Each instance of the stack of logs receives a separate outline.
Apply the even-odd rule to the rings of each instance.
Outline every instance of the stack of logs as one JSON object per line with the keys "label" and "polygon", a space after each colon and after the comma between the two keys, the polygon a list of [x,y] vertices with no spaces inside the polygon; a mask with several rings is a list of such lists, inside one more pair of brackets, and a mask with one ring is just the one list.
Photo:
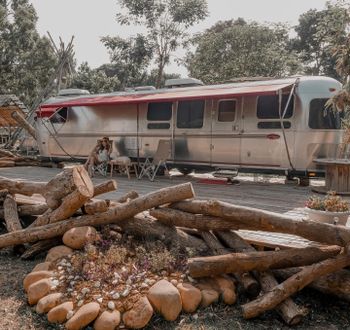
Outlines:
{"label": "stack of logs", "polygon": [[[118,200],[95,199],[98,195],[115,190],[117,186],[113,180],[94,186],[83,166],[76,166],[64,170],[47,183],[12,180],[0,177],[0,203],[3,207],[0,211],[8,232],[0,236],[0,248],[13,246],[16,252],[22,253],[22,258],[29,258],[56,245],[60,245],[62,235],[68,230],[75,227],[90,226],[100,227],[112,224],[117,225],[122,231],[137,237],[153,237],[170,243],[192,248],[200,257],[188,259],[188,270],[193,279],[228,274],[234,276],[245,291],[250,300],[242,306],[243,317],[248,319],[255,317],[268,310],[275,309],[287,324],[292,325],[300,322],[303,314],[290,297],[298,291],[309,285],[325,293],[335,295],[350,302],[350,271],[342,269],[350,265],[350,258],[347,245],[350,240],[350,228],[296,219],[274,213],[215,201],[195,200],[192,185],[187,183],[165,188],[139,197],[134,191]],[[239,236],[239,229],[267,231],[298,235],[307,239],[321,243],[317,246],[304,248],[269,251],[257,251]],[[24,197],[40,194],[41,200]],[[33,221],[29,224],[22,221],[29,218]],[[275,277],[285,279],[280,284]]]}
{"label": "stack of logs", "polygon": [[15,154],[10,151],[2,149],[0,149],[0,167],[4,167],[25,166],[39,166],[40,162],[36,159],[32,157],[27,157],[19,156]]}

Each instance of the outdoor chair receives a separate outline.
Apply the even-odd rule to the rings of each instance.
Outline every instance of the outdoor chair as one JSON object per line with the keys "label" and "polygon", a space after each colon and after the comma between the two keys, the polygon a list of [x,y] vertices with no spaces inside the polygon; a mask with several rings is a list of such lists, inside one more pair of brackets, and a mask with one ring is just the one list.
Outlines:
{"label": "outdoor chair", "polygon": [[103,162],[97,165],[91,166],[89,168],[89,173],[90,177],[93,177],[96,173],[102,175],[102,176],[106,176],[107,174],[108,166],[108,162]]}
{"label": "outdoor chair", "polygon": [[111,156],[111,160],[109,161],[110,169],[110,176],[112,177],[114,169],[116,168],[119,172],[127,174],[128,178],[129,180],[130,178],[130,171],[133,167],[136,177],[138,176],[137,169],[137,164],[136,162],[132,162],[130,158],[126,156],[119,156],[112,152]]}
{"label": "outdoor chair", "polygon": [[149,157],[147,158],[143,164],[141,164],[141,169],[140,174],[138,178],[139,179],[146,175],[149,179],[150,181],[154,181],[154,179],[158,171],[161,166],[164,166],[166,171],[168,171],[168,169],[166,163],[167,159],[169,159],[171,155],[171,141],[169,140],[159,140],[159,141],[156,153],[154,154],[153,159]]}

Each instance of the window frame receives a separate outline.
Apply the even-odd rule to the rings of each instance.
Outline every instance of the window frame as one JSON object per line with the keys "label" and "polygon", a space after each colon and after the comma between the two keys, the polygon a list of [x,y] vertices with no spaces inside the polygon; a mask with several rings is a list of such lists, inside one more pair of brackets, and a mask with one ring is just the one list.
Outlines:
{"label": "window frame", "polygon": [[[186,100],[179,100],[177,101],[176,118],[176,129],[183,130],[187,130],[196,129],[194,130],[202,129],[205,125],[205,115],[207,103],[207,100],[204,98],[200,98],[202,99]],[[203,102],[202,115],[202,119],[201,126],[199,127],[179,127],[179,113],[180,103],[183,102]]]}
{"label": "window frame", "polygon": [[[230,99],[219,99],[217,103],[217,112],[216,121],[221,124],[226,123],[231,123],[231,124],[236,122],[237,120],[237,110],[238,100],[237,98],[234,98]],[[226,102],[228,101],[233,101],[235,105],[234,110],[234,119],[231,121],[225,121],[219,120],[220,110],[220,103],[222,102]]]}
{"label": "window frame", "polygon": [[[150,102],[148,103],[147,104],[147,109],[146,118],[147,122],[170,122],[172,120],[173,112],[173,102]],[[150,105],[152,105],[153,104],[170,104],[170,118],[168,119],[149,119]],[[162,110],[157,110],[160,111]],[[163,111],[165,111],[164,109]]]}
{"label": "window frame", "polygon": [[[266,118],[267,117],[260,118],[258,115],[258,110],[259,98],[269,96],[273,96],[277,98],[277,101],[279,96],[280,95],[271,95],[267,94],[269,95],[258,95],[256,98],[256,107],[255,105],[256,111],[256,117],[258,121],[269,121],[280,120],[280,117]],[[295,112],[295,103],[296,98],[294,94],[292,96],[293,102],[292,113],[290,117],[284,117],[281,119],[286,120],[292,120],[294,116]],[[288,96],[289,96],[289,93],[285,93],[285,94],[282,93],[282,100],[284,95]],[[281,109],[282,111],[285,109]]]}
{"label": "window frame", "polygon": [[[325,103],[331,98],[321,97],[317,97],[319,98],[314,98],[309,101],[308,108],[308,116],[307,125],[308,129],[315,130],[323,130],[330,131],[335,130],[337,131],[342,130],[341,120],[342,120],[340,112],[338,115],[339,115],[339,128],[314,128],[310,126],[310,121],[311,115],[310,117],[311,109],[311,103],[316,100],[327,100]],[[330,111],[332,111],[331,108]]]}
{"label": "window frame", "polygon": [[[53,113],[48,119],[48,121],[52,124],[59,124],[63,125],[67,123],[69,116],[69,109],[71,109],[71,107],[61,107]],[[58,116],[64,120],[65,121],[53,121],[51,120],[55,117]],[[59,114],[60,111],[64,109],[66,109],[66,116],[64,117]]]}

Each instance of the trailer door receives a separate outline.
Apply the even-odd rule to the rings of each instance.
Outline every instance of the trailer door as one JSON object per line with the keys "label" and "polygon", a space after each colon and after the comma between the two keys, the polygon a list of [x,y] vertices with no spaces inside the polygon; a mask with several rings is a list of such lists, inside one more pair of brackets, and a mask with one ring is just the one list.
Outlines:
{"label": "trailer door", "polygon": [[235,98],[230,99],[214,100],[211,114],[212,118],[212,131],[211,154],[211,162],[213,167],[229,167],[232,165],[238,165],[240,162],[240,134],[241,112],[241,99]]}

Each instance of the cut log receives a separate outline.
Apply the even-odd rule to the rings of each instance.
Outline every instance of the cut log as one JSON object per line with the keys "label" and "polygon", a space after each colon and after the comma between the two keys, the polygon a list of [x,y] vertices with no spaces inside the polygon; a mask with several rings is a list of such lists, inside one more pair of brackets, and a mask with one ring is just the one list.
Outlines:
{"label": "cut log", "polygon": [[[247,293],[251,297],[255,297],[259,294],[260,290],[260,285],[252,275],[247,272],[236,272],[232,274],[237,278],[237,279]],[[228,254],[230,253],[219,241],[212,233],[208,232],[202,232],[201,234],[203,239],[212,251],[216,254]]]}
{"label": "cut log", "polygon": [[116,200],[113,201],[119,203],[124,203],[128,201],[129,200],[135,199],[135,198],[139,197],[139,194],[135,191],[131,191],[127,193]]}
{"label": "cut log", "polygon": [[[301,322],[303,315],[302,311],[298,307],[291,298],[288,298],[276,306],[276,310],[286,324],[291,325],[295,325]],[[239,235],[235,233],[230,231],[224,232],[216,232],[216,235],[228,246],[235,252],[255,252],[256,250],[250,245],[242,239]],[[264,293],[268,292],[279,284],[271,271],[267,271],[261,272],[254,271],[253,273],[259,282]]]}
{"label": "cut log", "polygon": [[[291,234],[303,237],[307,239],[332,245],[346,246],[350,239],[350,229],[343,226],[338,226],[322,223],[306,220],[299,220],[280,214],[252,208],[235,205],[214,200],[206,201],[197,201],[185,201],[172,205],[171,207],[192,213],[198,213],[222,218],[222,225],[217,230],[242,229],[276,232]],[[215,230],[212,226],[207,226],[203,229],[200,223],[191,223],[191,228],[195,228],[203,230]],[[231,221],[231,227],[229,224]]]}
{"label": "cut log", "polygon": [[142,213],[137,215],[133,218],[128,219],[127,221],[119,222],[118,225],[123,232],[139,238],[148,239],[155,239],[163,241],[166,245],[188,247],[202,253],[209,251],[206,245],[202,240],[187,234],[182,231],[175,228],[166,226]]}
{"label": "cut log", "polygon": [[70,217],[86,203],[92,197],[93,191],[83,186],[79,186],[79,191],[78,189],[63,198],[60,206],[51,212],[50,210],[46,212],[42,215],[37,218],[29,227],[33,227],[42,226],[49,223],[52,223],[64,220]]}
{"label": "cut log", "polygon": [[[22,226],[19,218],[17,208],[17,204],[15,200],[12,196],[8,194],[4,202],[4,217],[6,225],[6,227],[9,233],[12,232],[20,231],[22,230]],[[26,250],[23,244],[19,244],[14,246],[14,251],[17,253],[22,253]]]}
{"label": "cut log", "polygon": [[93,196],[95,197],[99,195],[113,191],[115,191],[117,188],[117,182],[114,180],[109,180],[107,181],[95,186],[94,189],[94,194]]}
{"label": "cut log", "polygon": [[[350,271],[345,269],[320,277],[307,286],[323,293],[332,295],[350,302]],[[273,272],[277,278],[285,280],[299,272],[304,268],[301,267],[292,268],[275,270]]]}
{"label": "cut log", "polygon": [[55,237],[57,238],[52,238],[45,240],[40,241],[32,245],[21,255],[21,259],[26,260],[31,259],[40,254],[44,252],[45,252],[53,247],[57,246],[62,244],[62,238],[60,237]]}
{"label": "cut log", "polygon": [[17,111],[13,111],[11,114],[11,117],[17,122],[20,127],[23,127],[36,141],[36,131],[34,127],[18,112]]}
{"label": "cut log", "polygon": [[0,167],[13,167],[15,166],[15,162],[10,160],[0,160]]}
{"label": "cut log", "polygon": [[137,198],[128,203],[122,204],[110,209],[106,212],[94,215],[86,215],[75,218],[73,218],[39,227],[29,228],[17,232],[9,233],[0,236],[0,248],[10,246],[21,243],[34,242],[62,235],[68,230],[75,227],[88,226],[99,226],[112,223],[117,223],[133,217],[137,214],[155,207],[176,201],[195,197],[191,182],[178,185],[164,188]]}
{"label": "cut log", "polygon": [[297,248],[275,251],[250,252],[240,253],[234,253],[216,256],[192,258],[188,260],[188,264],[190,275],[193,277],[206,277],[232,273],[237,272],[248,272],[254,270],[263,271],[270,269],[275,269],[309,265],[335,256],[340,253],[341,249],[339,246],[327,246],[323,247],[317,247]]}
{"label": "cut log", "polygon": [[3,177],[0,177],[0,188],[2,189],[6,189],[8,190],[10,194],[20,194],[28,196],[32,196],[34,194],[41,194],[45,191],[46,183],[39,182],[27,181],[14,180]]}
{"label": "cut log", "polygon": [[48,209],[48,208],[47,204],[42,203],[40,204],[26,205],[22,205],[18,206],[18,212],[20,216],[32,216],[37,215],[35,216],[41,215],[47,211]]}
{"label": "cut log", "polygon": [[43,197],[44,196],[49,207],[54,210],[60,206],[63,198],[77,190],[83,195],[87,194],[86,193],[86,189],[88,191],[88,195],[93,196],[94,192],[94,187],[92,182],[87,172],[83,166],[79,165],[74,167],[65,169],[48,182],[43,193]]}
{"label": "cut log", "polygon": [[103,200],[88,200],[82,207],[82,209],[83,213],[88,214],[95,214],[105,212],[108,210],[109,205],[109,201]]}
{"label": "cut log", "polygon": [[0,156],[9,157],[16,157],[15,154],[14,154],[11,152],[7,150],[1,149],[0,150]]}
{"label": "cut log", "polygon": [[243,305],[242,308],[244,318],[248,319],[256,317],[266,311],[274,308],[284,300],[322,276],[332,273],[350,265],[350,256],[346,253],[337,256],[309,266],[304,267],[303,270],[297,273],[268,292],[255,300]]}

